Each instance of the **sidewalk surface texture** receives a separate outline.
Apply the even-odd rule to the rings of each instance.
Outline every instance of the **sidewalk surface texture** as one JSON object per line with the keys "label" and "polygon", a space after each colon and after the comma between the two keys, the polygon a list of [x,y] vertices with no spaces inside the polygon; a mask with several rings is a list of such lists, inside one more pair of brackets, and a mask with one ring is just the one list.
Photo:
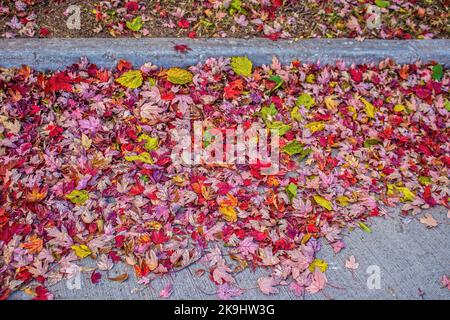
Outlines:
{"label": "sidewalk surface texture", "polygon": [[[296,58],[303,62],[320,62],[324,64],[340,60],[350,63],[376,62],[386,58],[393,58],[399,63],[408,63],[418,60],[426,62],[433,60],[446,66],[450,66],[450,40],[428,40],[394,41],[372,40],[361,42],[350,40],[306,40],[295,42],[286,41],[222,39],[196,40],[182,39],[58,39],[28,40],[0,40],[0,63],[4,68],[26,64],[38,70],[56,70],[77,61],[81,57],[88,57],[90,61],[104,67],[113,67],[119,59],[127,59],[136,66],[149,62],[163,67],[191,65],[211,57],[247,55],[256,65],[269,63],[275,55],[285,64]],[[369,234],[358,229],[348,233],[345,240],[347,247],[336,256],[326,243],[318,256],[330,264],[326,274],[330,284],[322,295],[305,295],[306,299],[450,299],[450,291],[441,287],[440,278],[450,272],[450,228],[445,208],[429,210],[440,223],[437,228],[429,229],[415,219],[399,217],[399,210],[390,210],[388,217],[372,219],[371,227],[373,232]],[[131,278],[122,284],[102,279],[101,284],[93,285],[90,281],[90,272],[83,275],[80,289],[70,289],[65,280],[50,288],[56,299],[156,299],[160,290],[169,282],[177,283],[171,299],[215,299],[214,286],[205,273],[202,277],[196,276],[194,271],[201,268],[201,264],[196,264],[171,276],[156,280],[145,286],[136,284],[133,270],[123,265],[114,267],[110,276],[128,272]],[[245,292],[240,299],[301,299],[282,286],[278,295],[266,296],[255,287],[255,280],[265,274],[265,270],[247,271],[238,276],[238,282]],[[371,289],[366,285],[372,271],[380,270],[380,289]],[[353,273],[345,267],[345,262],[353,254],[360,266]],[[173,49],[176,44],[185,44],[193,50],[180,54]],[[27,299],[26,293],[18,292],[11,299]],[[83,264],[93,266],[95,262],[87,258]]]}

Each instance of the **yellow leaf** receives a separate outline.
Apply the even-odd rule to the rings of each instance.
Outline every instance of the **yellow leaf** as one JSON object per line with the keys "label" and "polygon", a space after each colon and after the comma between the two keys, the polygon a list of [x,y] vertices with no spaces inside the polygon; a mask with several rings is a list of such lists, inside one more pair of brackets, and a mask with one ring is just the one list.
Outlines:
{"label": "yellow leaf", "polygon": [[144,163],[151,164],[153,164],[154,163],[152,158],[150,154],[148,152],[144,152],[138,155],[131,155],[125,156],[125,160],[128,161],[132,162],[133,161],[140,161]]}
{"label": "yellow leaf", "polygon": [[83,245],[72,245],[71,247],[74,251],[77,256],[82,259],[85,258],[91,254],[92,252],[89,248],[88,246],[81,244]]}
{"label": "yellow leaf", "polygon": [[398,112],[402,112],[407,108],[403,105],[397,104],[396,106],[395,104],[394,111],[395,112],[400,113]]}
{"label": "yellow leaf", "polygon": [[232,57],[231,61],[231,65],[233,70],[236,74],[248,77],[251,76],[252,72],[252,62],[246,57]]}
{"label": "yellow leaf", "polygon": [[301,242],[301,244],[305,244],[311,239],[312,235],[310,234],[305,234],[302,239]]}
{"label": "yellow leaf", "polygon": [[349,201],[350,199],[348,197],[344,196],[340,196],[335,199],[339,202],[339,205],[345,207],[349,205]]}
{"label": "yellow leaf", "polygon": [[319,195],[318,195],[313,196],[313,197],[316,203],[323,207],[324,208],[331,211],[333,209],[330,201],[327,200]]}
{"label": "yellow leaf", "polygon": [[144,146],[144,148],[148,151],[156,150],[158,147],[158,138],[152,137],[146,134],[141,134],[138,139],[137,141],[139,142],[144,141],[146,142]]}
{"label": "yellow leaf", "polygon": [[126,87],[131,89],[135,89],[141,86],[143,82],[143,79],[141,71],[137,70],[133,70],[135,71],[130,71],[126,72],[119,77],[116,81],[117,82],[122,85]]}
{"label": "yellow leaf", "polygon": [[324,260],[320,259],[315,259],[308,267],[311,272],[314,272],[317,267],[323,274],[327,269],[328,267],[328,265]]}
{"label": "yellow leaf", "polygon": [[219,209],[219,211],[223,216],[226,221],[231,222],[236,222],[237,220],[237,214],[234,208],[230,206],[221,206]]}
{"label": "yellow leaf", "polygon": [[360,98],[360,100],[365,106],[365,111],[368,118],[375,118],[375,109],[374,105],[369,102],[363,98]]}
{"label": "yellow leaf", "polygon": [[353,106],[348,106],[348,110],[352,113],[352,116],[353,120],[356,120],[357,116],[356,108]]}
{"label": "yellow leaf", "polygon": [[315,133],[315,132],[323,130],[325,127],[325,123],[321,122],[312,122],[307,124],[306,123],[305,127],[310,130],[311,133]]}
{"label": "yellow leaf", "polygon": [[66,195],[66,198],[72,202],[73,203],[79,205],[83,205],[89,198],[89,193],[85,190],[73,190],[72,192]]}
{"label": "yellow leaf", "polygon": [[174,84],[178,84],[181,85],[186,84],[191,82],[193,78],[193,74],[190,72],[184,69],[178,68],[170,68],[167,72],[167,77],[168,81]]}
{"label": "yellow leaf", "polygon": [[411,190],[409,188],[405,187],[396,187],[403,195],[403,197],[399,200],[403,202],[408,201],[413,201],[415,198],[415,194],[411,192]]}
{"label": "yellow leaf", "polygon": [[391,184],[387,184],[387,195],[390,196],[391,196],[395,194],[395,185]]}
{"label": "yellow leaf", "polygon": [[324,100],[326,107],[331,110],[335,110],[339,103],[333,99],[337,98],[335,97],[337,96],[329,96],[324,99]]}
{"label": "yellow leaf", "polygon": [[292,110],[290,114],[292,119],[293,120],[297,121],[301,121],[303,118],[299,111],[299,107],[295,106]]}
{"label": "yellow leaf", "polygon": [[314,84],[316,80],[315,75],[313,74],[309,74],[306,78],[306,82],[310,84]]}
{"label": "yellow leaf", "polygon": [[150,228],[148,229],[155,230],[160,230],[162,228],[162,224],[157,221],[151,221],[147,223],[147,226]]}

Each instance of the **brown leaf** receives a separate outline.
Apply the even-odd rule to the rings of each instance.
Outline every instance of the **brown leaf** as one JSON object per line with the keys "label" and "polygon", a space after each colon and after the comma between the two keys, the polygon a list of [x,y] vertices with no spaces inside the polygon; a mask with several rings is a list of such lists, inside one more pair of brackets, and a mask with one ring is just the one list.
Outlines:
{"label": "brown leaf", "polygon": [[122,283],[123,282],[127,280],[129,276],[127,273],[126,273],[119,275],[115,277],[108,277],[109,280]]}

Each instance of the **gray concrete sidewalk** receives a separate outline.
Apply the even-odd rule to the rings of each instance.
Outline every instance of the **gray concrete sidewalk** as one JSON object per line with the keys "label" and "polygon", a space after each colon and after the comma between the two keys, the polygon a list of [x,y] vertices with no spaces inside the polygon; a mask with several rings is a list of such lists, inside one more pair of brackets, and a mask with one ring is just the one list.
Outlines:
{"label": "gray concrete sidewalk", "polygon": [[[319,61],[323,64],[332,63],[339,59],[349,63],[360,63],[375,62],[387,58],[393,58],[399,63],[410,63],[417,60],[427,61],[434,60],[444,65],[450,65],[450,40],[369,40],[361,41],[342,39],[320,39],[293,41],[274,41],[259,38],[247,39],[197,39],[171,38],[147,39],[98,39],[0,39],[0,65],[6,67],[18,66],[25,64],[39,70],[53,70],[60,69],[77,61],[82,57],[88,57],[91,62],[103,67],[114,67],[119,59],[125,59],[138,66],[148,62],[164,67],[193,65],[210,57],[231,56],[241,56],[246,55],[257,65],[270,63],[273,56],[277,56],[282,63],[289,63],[295,59],[305,62],[315,63]],[[186,44],[191,50],[184,53],[178,53],[173,47],[178,44]]]}
{"label": "gray concrete sidewalk", "polygon": [[[400,218],[397,211],[390,211],[390,217],[373,219],[371,226],[373,231],[370,235],[359,229],[349,233],[345,238],[346,247],[336,256],[328,245],[324,245],[319,257],[328,262],[329,268],[326,273],[330,285],[341,289],[329,286],[321,293],[314,295],[307,294],[304,298],[309,300],[324,299],[421,299],[419,288],[423,291],[425,299],[450,299],[450,290],[441,287],[440,280],[444,274],[450,275],[450,225],[444,207],[428,211],[442,224],[431,230],[416,220],[409,222]],[[215,287],[206,274],[198,278],[194,272],[203,266],[196,264],[171,276],[156,280],[145,286],[136,284],[133,268],[118,264],[111,272],[112,276],[128,272],[131,278],[121,284],[109,281],[104,274],[101,283],[95,285],[90,282],[90,273],[83,275],[81,289],[68,289],[65,280],[50,288],[56,299],[126,299],[137,300],[158,299],[159,291],[169,282],[174,283],[174,292],[170,299],[215,299]],[[256,287],[256,279],[266,274],[266,270],[258,270],[254,273],[250,271],[242,272],[237,278],[239,285],[247,291],[239,298],[256,300],[271,299],[295,300],[302,298],[297,297],[285,287],[280,287],[280,294],[268,296],[261,293]],[[366,271],[370,268],[380,268],[380,289],[370,289],[366,286],[369,275]],[[345,260],[353,254],[360,265],[353,275],[345,266]],[[29,299],[26,294],[20,292],[13,295],[11,299]],[[92,259],[86,259],[83,264],[87,266],[94,266]]]}

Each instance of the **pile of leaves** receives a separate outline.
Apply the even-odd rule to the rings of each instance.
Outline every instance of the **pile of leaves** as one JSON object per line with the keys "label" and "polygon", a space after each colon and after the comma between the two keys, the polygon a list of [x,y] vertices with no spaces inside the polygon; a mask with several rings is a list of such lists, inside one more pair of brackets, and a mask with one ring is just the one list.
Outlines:
{"label": "pile of leaves", "polygon": [[[137,1],[119,0],[101,1],[93,0],[83,1],[53,0],[17,0],[13,1],[0,1],[0,21],[4,21],[5,27],[0,32],[4,37],[65,36],[67,32],[64,23],[52,23],[52,20],[68,17],[67,6],[73,3],[82,7],[83,14],[81,36],[155,36],[224,37],[261,36],[275,40],[282,38],[334,38],[338,37],[399,39],[448,37],[449,2],[445,0],[441,1],[397,0],[345,0],[323,1],[311,0],[305,1],[291,0],[197,0],[175,1],[171,0],[149,1]],[[370,6],[380,11],[379,19],[377,14]],[[95,19],[94,23],[87,18],[86,14]]]}
{"label": "pile of leaves", "polygon": [[[243,293],[234,276],[245,269],[268,268],[269,275],[258,280],[258,287],[266,294],[276,293],[278,285],[286,285],[298,295],[321,292],[325,287],[327,262],[316,258],[322,244],[330,245],[336,253],[343,249],[342,230],[357,228],[371,233],[369,218],[385,215],[386,207],[401,205],[403,215],[417,216],[424,209],[439,205],[449,207],[450,131],[450,72],[438,64],[399,65],[388,59],[377,64],[346,66],[343,62],[325,66],[295,62],[282,66],[275,57],[271,65],[256,67],[245,57],[210,59],[185,69],[178,68],[164,69],[148,63],[135,70],[127,61],[120,61],[114,70],[101,69],[85,60],[55,73],[37,72],[24,65],[21,69],[0,69],[0,282],[0,296],[6,298],[14,291],[26,288],[38,299],[52,298],[46,286],[81,272],[76,262],[89,256],[97,260],[97,270],[91,274],[95,284],[120,261],[132,266],[140,284],[149,284],[153,279],[178,271],[198,261],[205,267],[196,271],[197,276],[208,276],[217,286],[217,296],[226,300]],[[227,129],[259,123],[262,127],[279,129],[280,151],[280,171],[273,175],[260,174],[266,163],[183,166],[173,161],[171,155],[177,139],[190,136],[190,125],[193,120],[202,121],[205,128]],[[430,227],[436,227],[439,223],[428,213],[420,219]],[[173,291],[173,287],[163,289],[161,296],[166,297]],[[126,273],[110,280],[123,281],[129,277]],[[205,144],[214,140],[205,135]]]}

